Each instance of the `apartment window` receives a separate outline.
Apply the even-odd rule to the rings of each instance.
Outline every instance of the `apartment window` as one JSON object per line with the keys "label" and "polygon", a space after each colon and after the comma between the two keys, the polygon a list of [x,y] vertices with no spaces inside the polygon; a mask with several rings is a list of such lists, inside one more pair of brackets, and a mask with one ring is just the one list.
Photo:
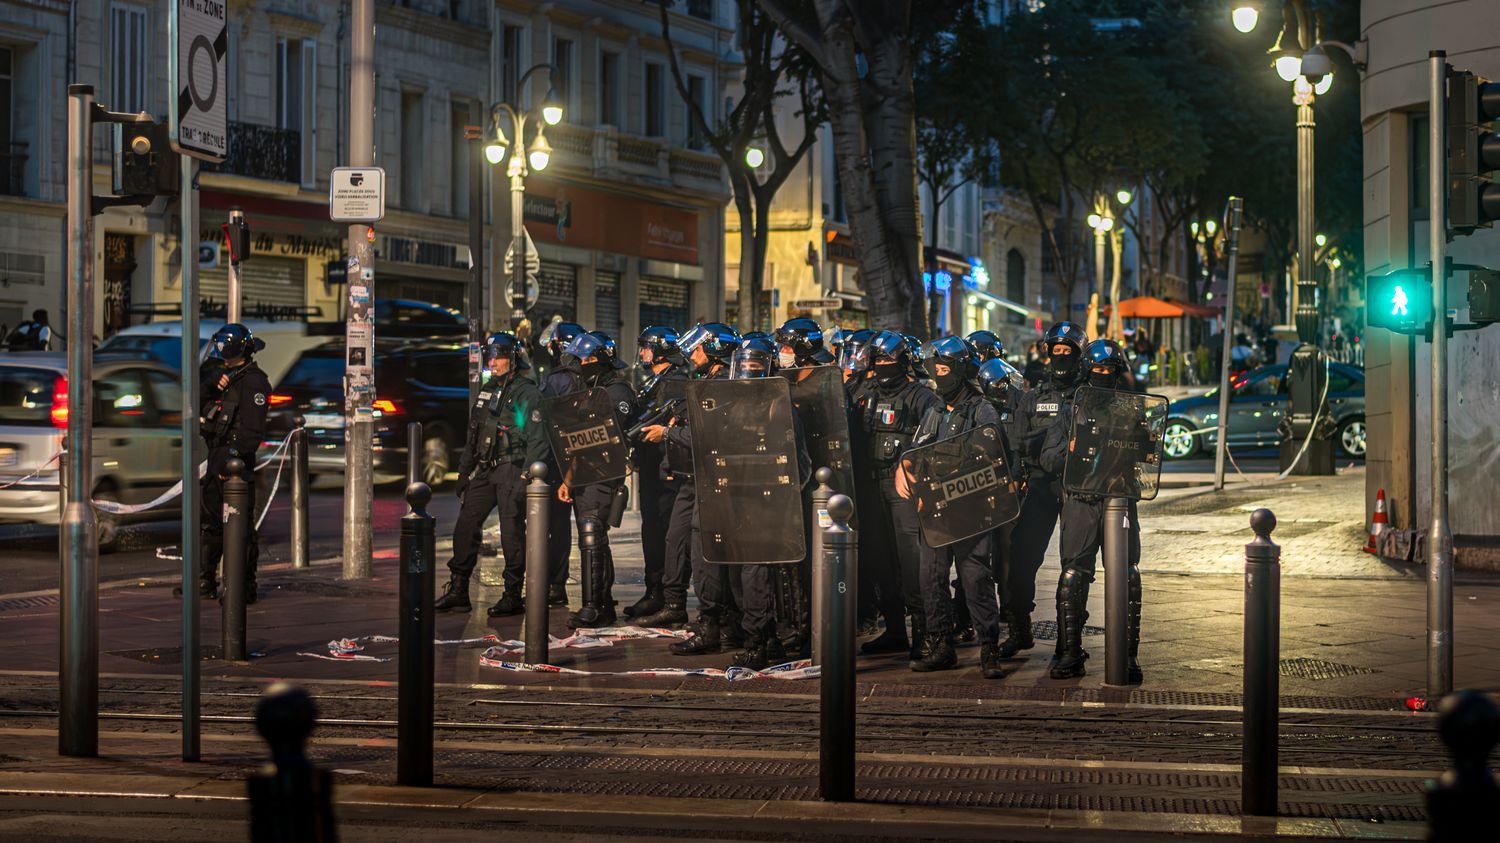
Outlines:
{"label": "apartment window", "polygon": [[[1018,304],[1026,305],[1026,270],[1025,259],[1017,249],[1012,249],[1007,253],[1006,276],[1006,297],[1011,301]],[[1025,324],[1025,315],[1013,311],[1007,311],[1010,324]]]}
{"label": "apartment window", "polygon": [[25,144],[15,144],[14,112],[15,108],[14,70],[15,53],[11,48],[0,46],[0,195],[19,195],[23,193],[22,186],[26,153]]}
{"label": "apartment window", "polygon": [[663,78],[663,68],[660,64],[648,62],[645,66],[644,83],[644,134],[649,137],[662,137],[665,133]]}
{"label": "apartment window", "polygon": [[524,31],[522,27],[505,25],[502,32],[501,45],[501,99],[515,106],[519,105],[517,98],[518,81],[522,73]]}
{"label": "apartment window", "polygon": [[687,116],[687,147],[699,150],[706,148],[706,139],[702,137],[699,127],[691,112],[695,110],[702,113],[706,119],[712,119],[708,112],[707,99],[707,86],[706,79],[700,75],[689,74],[687,78],[688,97],[690,102],[690,112]]}
{"label": "apartment window", "polygon": [[403,208],[419,211],[423,210],[423,163],[425,159],[425,148],[423,136],[423,94],[419,92],[403,92],[401,96],[401,134],[400,139],[401,161],[400,167],[401,189],[400,201]]}
{"label": "apartment window", "polygon": [[110,90],[111,100],[105,104],[112,111],[135,112],[146,110],[146,77],[148,64],[147,41],[147,12],[145,8],[133,5],[116,4],[111,7],[110,36],[113,75]]}
{"label": "apartment window", "polygon": [[714,0],[687,0],[686,7],[687,13],[692,16],[711,22],[713,19],[713,12]]}
{"label": "apartment window", "polygon": [[554,42],[552,62],[556,68],[554,76],[550,81],[564,107],[564,116],[572,114],[575,104],[573,92],[575,44],[571,39],[556,38]]}
{"label": "apartment window", "polygon": [[302,185],[314,185],[317,179],[316,158],[316,42],[311,39],[278,39],[276,45],[277,93],[277,128],[297,133],[296,138],[287,138],[282,142],[294,145],[300,165],[297,169]]}
{"label": "apartment window", "polygon": [[604,50],[600,55],[599,70],[599,94],[600,100],[599,123],[619,127],[620,123],[621,77],[621,58],[619,53]]}
{"label": "apartment window", "polygon": [[471,124],[470,107],[467,103],[455,102],[451,105],[450,118],[450,141],[451,145],[450,162],[450,215],[455,218],[468,218],[469,204],[469,182],[471,146],[466,137],[466,127]]}

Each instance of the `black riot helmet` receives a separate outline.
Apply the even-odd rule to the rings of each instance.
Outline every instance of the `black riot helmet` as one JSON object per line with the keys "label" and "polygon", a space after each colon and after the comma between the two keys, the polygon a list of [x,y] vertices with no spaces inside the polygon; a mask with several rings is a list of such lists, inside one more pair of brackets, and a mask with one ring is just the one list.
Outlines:
{"label": "black riot helmet", "polygon": [[743,340],[731,356],[729,378],[734,379],[765,378],[770,376],[776,371],[777,357],[776,345],[769,339],[758,337]]}
{"label": "black riot helmet", "polygon": [[672,360],[680,355],[678,333],[675,329],[665,326],[649,326],[638,335],[638,347],[650,351],[650,359],[646,361],[647,365],[652,365],[667,360]]}
{"label": "black riot helmet", "polygon": [[824,348],[824,331],[816,321],[807,317],[796,317],[786,321],[774,333],[773,338],[778,345],[792,348],[796,365],[822,365],[833,361],[833,356]]}
{"label": "black riot helmet", "polygon": [[823,336],[823,348],[836,358],[841,350],[844,342],[852,332],[839,327],[833,327],[825,330]]}
{"label": "black riot helmet", "polygon": [[732,354],[741,342],[741,337],[734,329],[722,323],[712,322],[697,325],[680,338],[679,347],[684,357],[690,357],[695,350],[701,347],[710,361],[727,363]]}
{"label": "black riot helmet", "polygon": [[[1072,322],[1063,321],[1055,324],[1047,331],[1043,338],[1043,345],[1049,357],[1048,367],[1050,376],[1056,384],[1066,386],[1077,382],[1082,366],[1081,358],[1089,339],[1083,328]],[[1052,350],[1058,343],[1072,347],[1072,353],[1065,355],[1053,355]]]}
{"label": "black riot helmet", "polygon": [[546,349],[554,361],[561,362],[561,356],[566,352],[567,346],[578,336],[587,332],[580,324],[569,322],[560,322],[553,329],[545,344]]}
{"label": "black riot helmet", "polygon": [[[977,374],[980,362],[978,353],[968,341],[956,336],[947,336],[928,344],[925,349],[926,363],[933,364],[926,367],[935,382],[936,390],[941,397],[950,402],[961,394],[966,384],[970,383]],[[936,363],[947,367],[946,373],[939,374],[936,370]]]}
{"label": "black riot helmet", "polygon": [[531,368],[525,355],[521,353],[521,343],[513,333],[503,331],[489,334],[486,338],[483,349],[484,357],[486,364],[495,359],[510,359],[512,366],[512,370],[523,370]]}
{"label": "black riot helmet", "polygon": [[225,360],[253,357],[255,353],[265,348],[265,342],[254,337],[249,328],[240,323],[228,323],[216,331],[210,342],[210,356]]}
{"label": "black riot helmet", "polygon": [[1123,350],[1119,344],[1109,339],[1100,339],[1092,342],[1087,346],[1084,357],[1085,376],[1089,385],[1106,388],[1119,388],[1122,380],[1129,366]]}
{"label": "black riot helmet", "polygon": [[977,375],[977,380],[984,395],[993,401],[1004,401],[1010,390],[1023,388],[1024,379],[1020,371],[1002,358],[994,358],[981,363]]}
{"label": "black riot helmet", "polygon": [[1003,342],[994,332],[986,330],[977,330],[969,334],[966,338],[980,356],[981,361],[1005,357],[1005,348]]}
{"label": "black riot helmet", "polygon": [[897,332],[882,330],[871,339],[868,344],[873,363],[888,362],[900,363],[904,368],[909,368],[913,357],[912,346],[907,337]]}
{"label": "black riot helmet", "polygon": [[608,368],[619,369],[625,368],[625,364],[617,358],[614,340],[602,332],[596,331],[578,334],[564,349],[564,353],[576,358],[586,367],[592,366],[597,372]]}
{"label": "black riot helmet", "polygon": [[839,346],[838,364],[841,369],[853,375],[868,371],[871,363],[868,347],[877,332],[870,329],[860,329],[849,333],[843,338]]}

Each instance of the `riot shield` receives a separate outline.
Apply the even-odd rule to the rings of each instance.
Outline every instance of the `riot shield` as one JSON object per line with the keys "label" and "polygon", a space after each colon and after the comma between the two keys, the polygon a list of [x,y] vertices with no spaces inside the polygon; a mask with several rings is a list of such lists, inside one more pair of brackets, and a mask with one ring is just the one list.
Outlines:
{"label": "riot shield", "polygon": [[788,381],[793,406],[802,424],[807,447],[814,469],[826,466],[834,473],[830,484],[834,491],[854,498],[855,476],[848,423],[847,397],[840,370],[831,366],[783,368],[779,374]]}
{"label": "riot shield", "polygon": [[1080,387],[1076,392],[1073,404],[1069,451],[1064,470],[1064,488],[1071,493],[1145,500],[1153,499],[1158,493],[1162,466],[1163,437],[1169,400],[1162,396],[1091,387]]}
{"label": "riot shield", "polygon": [[1021,504],[1011,484],[1010,470],[999,430],[995,424],[986,424],[952,437],[909,450],[902,457],[902,464],[911,479],[912,496],[915,500],[923,539],[931,548],[944,547],[982,534],[1018,518]]}
{"label": "riot shield", "polygon": [[628,472],[628,449],[615,415],[615,407],[604,388],[597,388],[544,399],[541,404],[553,453],[560,467],[562,481],[574,488],[624,478]]}
{"label": "riot shield", "polygon": [[715,564],[800,563],[806,553],[803,526],[802,499],[790,394],[787,381],[780,378],[690,381],[688,388],[688,410],[693,449],[694,484],[704,560]]}

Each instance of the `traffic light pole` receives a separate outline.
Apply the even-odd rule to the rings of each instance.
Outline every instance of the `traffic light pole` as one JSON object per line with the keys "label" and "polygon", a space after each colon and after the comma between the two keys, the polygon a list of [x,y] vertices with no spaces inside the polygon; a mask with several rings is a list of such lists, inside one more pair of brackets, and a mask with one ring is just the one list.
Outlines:
{"label": "traffic light pole", "polygon": [[1229,408],[1229,390],[1236,291],[1237,261],[1239,246],[1239,237],[1243,208],[1243,198],[1230,196],[1228,211],[1228,256],[1226,301],[1224,306],[1222,336],[1222,353],[1217,424],[1214,485],[1216,490],[1224,489],[1225,461],[1227,450],[1227,419]]}
{"label": "traffic light pole", "polygon": [[1444,50],[1429,53],[1429,231],[1432,278],[1433,313],[1431,360],[1431,523],[1427,544],[1427,580],[1428,698],[1437,700],[1453,691],[1452,599],[1453,543],[1448,511],[1448,470],[1447,347],[1449,320],[1447,313],[1447,186],[1446,97],[1447,67]]}
{"label": "traffic light pole", "polygon": [[[375,288],[373,274],[373,226],[358,222],[348,227],[348,253],[345,401],[346,482],[343,540],[343,579],[366,579],[372,574],[373,416],[374,357],[372,348],[374,327],[372,309]],[[352,0],[349,163],[356,168],[374,165],[374,0]],[[357,374],[350,362],[358,345],[366,350]],[[356,297],[355,290],[362,287],[365,295]]]}
{"label": "traffic light pole", "polygon": [[200,386],[198,375],[200,317],[198,266],[189,244],[196,242],[198,207],[193,187],[194,158],[184,155],[180,157],[181,183],[179,202],[181,228],[179,233],[181,315],[182,405],[180,434],[182,490],[180,551],[181,555],[182,719],[182,757],[184,761],[197,761],[200,757],[200,670],[199,657],[201,634],[200,604],[197,598],[202,551],[201,538],[201,488],[198,481]]}

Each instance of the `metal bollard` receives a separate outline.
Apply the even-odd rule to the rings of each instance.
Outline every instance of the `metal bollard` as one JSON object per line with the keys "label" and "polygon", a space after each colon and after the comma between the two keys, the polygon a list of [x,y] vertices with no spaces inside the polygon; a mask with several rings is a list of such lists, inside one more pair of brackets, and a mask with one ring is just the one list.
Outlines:
{"label": "metal bollard", "polygon": [[246,777],[251,811],[251,843],[287,843],[305,841],[336,843],[337,831],[332,805],[333,778],[331,772],[314,767],[306,758],[305,745],[317,721],[317,709],[312,697],[304,690],[283,682],[269,686],[257,705],[255,715],[257,731],[271,748],[271,763]]}
{"label": "metal bollard", "polygon": [[407,424],[408,476],[408,486],[423,480],[422,474],[423,464],[423,426],[421,422],[413,421]]}
{"label": "metal bollard", "polygon": [[812,612],[811,651],[812,664],[819,666],[822,662],[821,645],[824,607],[823,600],[824,577],[821,569],[823,562],[823,532],[832,523],[827,517],[828,502],[834,493],[829,484],[833,477],[832,469],[820,466],[815,473],[816,486],[811,494],[811,510],[808,516],[811,521],[809,557],[813,566],[810,603]]}
{"label": "metal bollard", "polygon": [[291,519],[290,539],[291,543],[291,565],[295,570],[310,567],[309,469],[307,439],[304,417],[298,416],[295,420],[295,426],[289,447],[292,469],[290,485]]}
{"label": "metal bollard", "polygon": [[1252,514],[1249,524],[1257,537],[1245,549],[1245,597],[1243,657],[1244,665],[1243,683],[1242,814],[1273,817],[1278,813],[1279,627],[1280,547],[1269,539],[1277,521],[1271,510],[1262,508]]}
{"label": "metal bollard", "polygon": [[1434,843],[1461,843],[1486,837],[1495,828],[1500,797],[1500,784],[1488,765],[1488,757],[1500,741],[1500,709],[1484,693],[1473,690],[1461,690],[1444,699],[1440,707],[1439,732],[1454,761],[1454,768],[1443,773],[1440,778],[1427,784],[1428,840]]}
{"label": "metal bollard", "polygon": [[530,481],[526,493],[526,518],[524,618],[525,661],[530,664],[546,664],[549,658],[547,590],[549,581],[547,566],[548,524],[551,487],[546,481],[547,465],[541,461],[531,464],[529,471]]}
{"label": "metal bollard", "polygon": [[[246,548],[251,527],[251,488],[244,476],[246,464],[238,458],[230,458],[225,465],[226,478],[223,483],[223,575],[221,608],[222,657],[225,661],[248,662],[246,639]],[[184,595],[192,594],[185,588]]]}
{"label": "metal bollard", "polygon": [[1103,515],[1102,551],[1106,591],[1106,672],[1105,685],[1124,686],[1129,684],[1128,628],[1129,624],[1129,501],[1123,498],[1113,497],[1105,500]]}
{"label": "metal bollard", "polygon": [[855,644],[857,579],[856,561],[857,533],[847,525],[853,514],[853,500],[846,495],[836,494],[828,500],[828,512],[832,523],[824,532],[822,543],[822,563],[818,571],[822,584],[823,613],[822,653],[820,659],[820,797],[832,801],[852,801],[854,797],[856,729],[854,648]]}
{"label": "metal bollard", "polygon": [[433,774],[433,757],[435,658],[434,595],[436,553],[435,548],[435,519],[425,510],[432,497],[431,488],[418,480],[407,487],[406,498],[411,511],[401,519],[400,544],[400,586],[397,779],[399,784],[411,786],[431,786]]}

